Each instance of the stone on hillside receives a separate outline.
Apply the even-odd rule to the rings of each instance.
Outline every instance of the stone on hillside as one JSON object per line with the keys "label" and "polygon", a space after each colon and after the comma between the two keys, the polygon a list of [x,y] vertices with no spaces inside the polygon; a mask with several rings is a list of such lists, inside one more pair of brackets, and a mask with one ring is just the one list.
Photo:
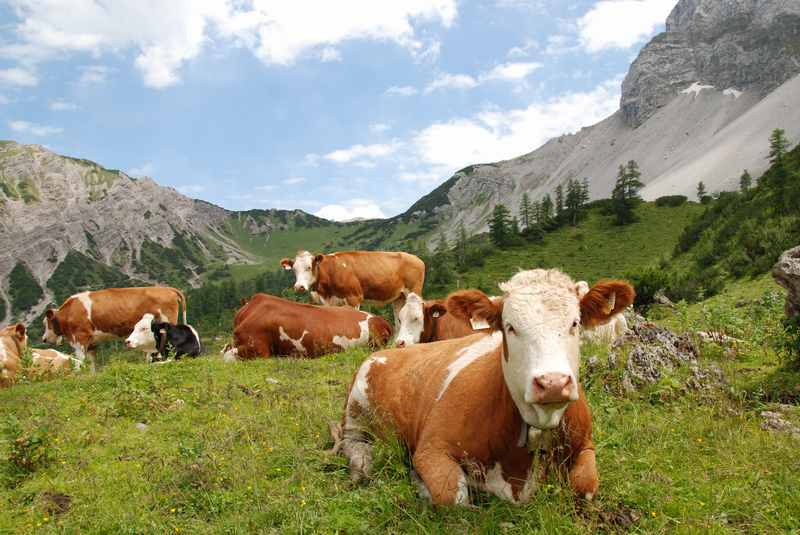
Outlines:
{"label": "stone on hillside", "polygon": [[760,415],[762,419],[761,425],[761,429],[767,431],[790,433],[794,438],[800,439],[800,427],[796,426],[784,418],[783,414],[773,411],[762,411]]}
{"label": "stone on hillside", "polygon": [[792,317],[800,315],[800,245],[784,252],[772,270],[772,276],[780,286],[786,289],[787,293],[785,304],[785,312],[788,317]]}
{"label": "stone on hillside", "polygon": [[634,325],[630,332],[624,337],[624,342],[634,342],[633,346],[629,353],[623,378],[623,386],[628,390],[633,390],[647,384],[653,384],[660,380],[665,372],[669,372],[685,364],[696,364],[697,351],[689,334],[677,335],[669,330],[648,322],[644,322],[638,325]]}

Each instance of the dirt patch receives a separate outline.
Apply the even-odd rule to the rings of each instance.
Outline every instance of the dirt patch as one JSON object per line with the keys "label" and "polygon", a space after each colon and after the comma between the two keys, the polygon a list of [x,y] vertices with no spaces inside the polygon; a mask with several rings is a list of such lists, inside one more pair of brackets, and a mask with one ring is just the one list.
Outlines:
{"label": "dirt patch", "polygon": [[68,495],[59,492],[47,491],[42,494],[42,498],[44,503],[44,507],[47,512],[52,515],[60,515],[68,512],[71,506],[72,498]]}

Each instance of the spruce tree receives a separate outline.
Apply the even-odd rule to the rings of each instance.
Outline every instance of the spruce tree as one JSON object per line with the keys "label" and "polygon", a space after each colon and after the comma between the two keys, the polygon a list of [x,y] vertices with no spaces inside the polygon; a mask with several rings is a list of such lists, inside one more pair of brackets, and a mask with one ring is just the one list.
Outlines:
{"label": "spruce tree", "polygon": [[553,213],[553,202],[549,194],[545,194],[541,201],[540,206],[540,210],[539,225],[544,229],[550,227],[552,223]]}
{"label": "spruce tree", "polygon": [[772,131],[770,138],[770,145],[769,160],[773,165],[782,161],[787,151],[790,144],[783,129],[777,128]]}
{"label": "spruce tree", "polygon": [[620,165],[618,171],[617,179],[612,194],[612,210],[616,217],[616,223],[619,225],[624,225],[637,221],[634,210],[636,203],[640,198],[638,193],[643,185],[639,179],[641,175],[636,161],[630,160],[626,166]]}
{"label": "spruce tree", "polygon": [[510,242],[511,228],[510,213],[508,209],[505,205],[499,203],[494,207],[489,224],[490,230],[490,236],[493,243],[499,247],[505,247]]}
{"label": "spruce tree", "polygon": [[525,232],[529,230],[533,221],[534,217],[533,212],[533,207],[530,200],[528,193],[527,192],[523,194],[520,205],[520,214],[522,227]]}
{"label": "spruce tree", "polygon": [[704,184],[701,180],[697,185],[697,196],[698,200],[702,202],[705,197],[707,196],[707,192]]}
{"label": "spruce tree", "polygon": [[740,191],[744,193],[748,192],[752,186],[752,177],[746,168],[740,178]]}
{"label": "spruce tree", "polygon": [[560,183],[555,190],[555,214],[556,218],[560,220],[564,210],[564,196],[563,187]]}
{"label": "spruce tree", "polygon": [[584,177],[583,179],[581,191],[581,207],[588,203],[590,199],[589,177]]}

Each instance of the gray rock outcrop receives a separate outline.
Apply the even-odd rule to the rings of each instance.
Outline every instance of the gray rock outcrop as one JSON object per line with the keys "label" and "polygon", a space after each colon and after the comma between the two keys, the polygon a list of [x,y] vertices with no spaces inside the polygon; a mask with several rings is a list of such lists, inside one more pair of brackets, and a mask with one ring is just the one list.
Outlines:
{"label": "gray rock outcrop", "polygon": [[787,291],[785,303],[785,312],[788,318],[800,315],[800,245],[784,252],[772,270],[772,275],[776,282]]}

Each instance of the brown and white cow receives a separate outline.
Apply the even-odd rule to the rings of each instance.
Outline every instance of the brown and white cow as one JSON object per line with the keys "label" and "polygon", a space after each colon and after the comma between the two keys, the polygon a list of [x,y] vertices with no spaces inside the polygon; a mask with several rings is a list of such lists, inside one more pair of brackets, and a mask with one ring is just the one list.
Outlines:
{"label": "brown and white cow", "polygon": [[[591,428],[591,414],[578,379],[581,326],[593,326],[606,322],[633,301],[634,289],[622,281],[602,281],[580,300],[574,280],[556,270],[533,270],[519,273],[501,287],[505,295],[494,302],[477,290],[458,291],[447,299],[448,312],[464,319],[483,317],[496,329],[492,333],[377,352],[364,361],[352,382],[341,425],[331,425],[336,445],[334,449],[348,457],[351,476],[356,482],[369,476],[372,459],[370,437],[395,434],[409,449],[419,492],[437,504],[469,504],[469,487],[478,487],[510,501],[523,502],[530,498],[547,466],[565,467],[572,490],[588,499],[595,495],[599,486]],[[543,457],[556,464],[538,464]]]}
{"label": "brown and white cow", "polygon": [[26,327],[22,324],[17,324],[0,329],[0,388],[9,387],[14,383],[22,367],[22,356],[27,346],[28,339],[26,331]]}
{"label": "brown and white cow", "polygon": [[419,343],[427,343],[463,337],[478,332],[485,332],[489,330],[485,321],[478,318],[465,319],[448,313],[446,307],[445,300],[431,300],[425,301],[415,293],[410,293],[398,314],[398,320],[399,326],[395,342],[397,347],[404,347]]}
{"label": "brown and white cow", "polygon": [[[612,344],[618,340],[622,339],[629,329],[625,314],[621,313],[616,315],[607,323],[591,328],[587,328],[582,331],[582,336],[583,340],[594,343],[603,344]],[[589,284],[585,281],[580,281],[577,283],[578,289],[578,294],[581,298],[589,292]]]}
{"label": "brown and white cow", "polygon": [[421,295],[425,274],[425,263],[414,255],[403,252],[356,251],[313,255],[307,251],[299,251],[294,259],[285,258],[281,260],[281,266],[287,270],[293,270],[296,278],[294,289],[301,292],[309,291],[314,302],[324,305],[344,305],[357,308],[365,301],[381,305],[393,303],[396,318],[405,300],[405,296],[412,292]]}
{"label": "brown and white cow", "polygon": [[71,356],[56,350],[48,349],[37,349],[31,349],[32,360],[31,363],[31,372],[35,375],[43,377],[60,375],[70,373],[73,369],[79,370],[83,362]]}
{"label": "brown and white cow", "polygon": [[91,370],[95,370],[94,353],[97,345],[105,341],[127,338],[133,330],[136,324],[144,314],[151,313],[162,321],[177,322],[179,310],[183,307],[183,322],[186,323],[186,300],[182,291],[169,287],[137,287],[133,288],[117,288],[83,292],[69,297],[58,310],[52,309],[47,310],[44,320],[44,333],[42,341],[51,344],[61,344],[62,337],[74,349],[76,358],[82,361],[89,355]]}
{"label": "brown and white cow", "polygon": [[282,356],[315,357],[369,344],[384,346],[392,335],[391,326],[383,318],[346,307],[323,307],[298,303],[266,294],[255,294],[236,315],[232,345],[223,350],[224,361],[230,361],[259,357]]}

